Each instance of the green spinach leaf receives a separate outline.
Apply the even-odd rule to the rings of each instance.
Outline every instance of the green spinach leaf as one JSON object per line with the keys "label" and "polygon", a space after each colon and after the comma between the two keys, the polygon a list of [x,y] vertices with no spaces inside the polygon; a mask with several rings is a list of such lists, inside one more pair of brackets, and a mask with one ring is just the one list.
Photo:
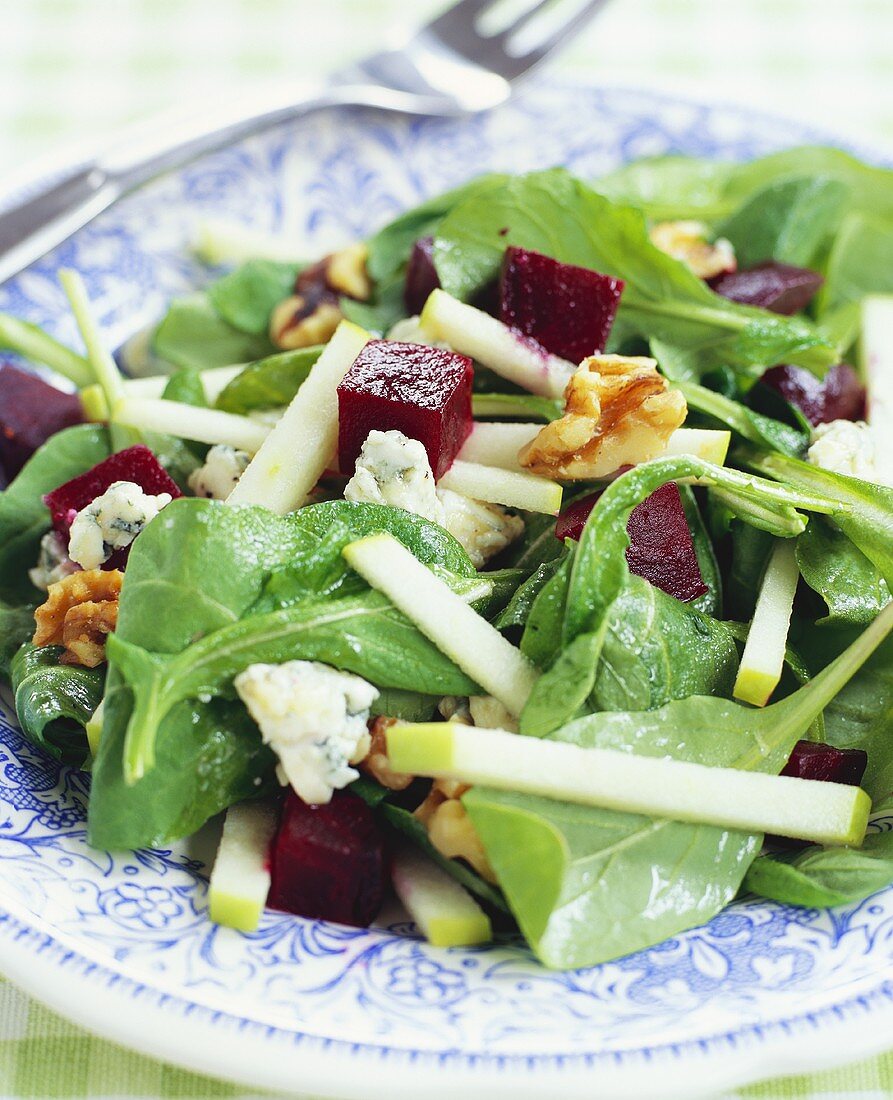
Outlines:
{"label": "green spinach leaf", "polygon": [[241,332],[228,323],[217,313],[206,294],[196,293],[173,301],[153,336],[153,350],[159,357],[180,368],[200,370],[213,367],[253,361],[272,354],[274,349],[268,337]]}
{"label": "green spinach leaf", "polygon": [[227,412],[245,414],[255,410],[275,408],[289,404],[306,378],[322,351],[321,345],[279,353],[249,364],[222,391],[217,398],[216,407]]}
{"label": "green spinach leaf", "polygon": [[797,540],[796,552],[799,570],[806,583],[823,598],[828,607],[828,621],[837,622],[867,623],[873,620],[890,598],[888,586],[870,560],[841,532],[817,517],[811,521],[805,532]]}
{"label": "green spinach leaf", "polygon": [[276,305],[292,293],[296,278],[304,265],[282,263],[270,260],[249,260],[213,283],[207,289],[208,299],[220,318],[240,332],[255,336],[266,336],[271,313]]}

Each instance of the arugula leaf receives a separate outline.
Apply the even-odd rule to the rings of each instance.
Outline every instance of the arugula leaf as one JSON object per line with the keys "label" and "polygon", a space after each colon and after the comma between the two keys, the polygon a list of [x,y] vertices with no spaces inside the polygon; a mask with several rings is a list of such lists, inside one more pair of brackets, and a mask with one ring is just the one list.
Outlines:
{"label": "arugula leaf", "polygon": [[61,664],[62,647],[54,646],[38,647],[26,643],[16,654],[11,664],[11,682],[18,721],[23,732],[34,744],[64,764],[81,768],[90,756],[84,727],[102,700],[105,671]]}
{"label": "arugula leaf", "polygon": [[322,344],[276,354],[247,365],[220,393],[216,402],[216,407],[227,412],[246,414],[254,410],[275,408],[289,404],[306,378],[322,351]]}
{"label": "arugula leaf", "polygon": [[825,622],[841,621],[864,624],[872,621],[891,598],[888,586],[875,567],[847,537],[828,523],[817,518],[812,521],[797,541],[796,552],[799,570],[806,583],[821,596],[828,606],[828,617]]}
{"label": "arugula leaf", "polygon": [[713,223],[727,217],[758,191],[768,185],[793,178],[838,181],[848,188],[850,209],[876,213],[884,217],[893,217],[893,171],[867,165],[839,149],[823,146],[801,146],[744,163],[672,155],[638,160],[600,179],[596,185],[598,190],[612,198],[638,205],[653,219],[699,218]]}
{"label": "arugula leaf", "polygon": [[890,885],[893,880],[893,802],[889,801],[876,808],[877,815],[885,815],[876,828],[867,834],[861,848],[822,848],[813,846],[790,860],[773,854],[760,855],[752,864],[743,882],[743,890],[786,904],[813,907],[827,907],[851,903],[862,899]]}
{"label": "arugula leaf", "polygon": [[274,349],[268,337],[243,333],[223,320],[214,308],[206,294],[198,292],[173,301],[153,336],[152,347],[155,354],[180,368],[201,370],[207,368],[257,360],[272,353]]}
{"label": "arugula leaf", "polygon": [[[475,786],[462,797],[516,919],[534,951],[546,965],[562,968],[590,966],[654,944],[712,917],[734,896],[762,841],[758,835],[590,808]],[[595,713],[563,727],[551,736],[574,744],[773,773],[780,771],[794,744],[893,628],[893,607],[888,607],[849,649],[807,685],[786,698],[759,711],[717,697],[692,697],[672,702],[656,711]]]}
{"label": "arugula leaf", "polygon": [[644,337],[686,347],[696,360],[700,373],[723,363],[756,377],[772,362],[795,362],[821,370],[834,362],[835,351],[818,330],[805,321],[739,305],[717,295],[685,265],[657,249],[650,241],[643,216],[636,208],[614,204],[559,168],[512,179],[501,187],[460,203],[441,222],[435,240],[435,262],[444,290],[466,301],[497,275],[506,245],[513,244],[541,251],[561,261],[584,266],[625,280],[619,315],[625,328]]}
{"label": "arugula leaf", "polygon": [[107,429],[94,425],[79,425],[55,434],[35,452],[9,487],[0,494],[0,599],[13,606],[35,600],[38,594],[28,579],[27,570],[36,564],[40,540],[51,526],[49,512],[42,500],[42,496],[106,458],[110,453]]}
{"label": "arugula leaf", "polygon": [[747,269],[768,259],[803,267],[813,267],[839,224],[850,189],[839,180],[808,176],[773,182],[758,191],[718,227],[717,234],[729,239],[734,246],[739,266]]}
{"label": "arugula leaf", "polygon": [[297,276],[305,265],[292,264],[254,258],[242,264],[233,271],[212,283],[207,289],[208,299],[220,318],[240,332],[256,336],[266,336],[271,313],[276,305],[292,293]]}

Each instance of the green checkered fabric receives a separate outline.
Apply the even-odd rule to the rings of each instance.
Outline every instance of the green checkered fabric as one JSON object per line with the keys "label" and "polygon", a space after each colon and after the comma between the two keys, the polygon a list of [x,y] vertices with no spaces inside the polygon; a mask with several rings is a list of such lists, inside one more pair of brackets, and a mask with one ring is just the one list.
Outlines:
{"label": "green checkered fabric", "polygon": [[[232,93],[260,78],[308,77],[344,63],[379,41],[411,11],[419,21],[444,4],[435,0],[333,0],[317,5],[308,0],[1,0],[0,55],[0,166],[13,168],[68,143],[99,141],[125,122],[171,105]],[[741,103],[754,108],[801,119],[869,146],[893,149],[893,96],[890,47],[893,40],[893,0],[615,0],[555,65],[557,71],[615,85],[651,88],[700,100]],[[166,1066],[93,1037],[43,1008],[0,978],[0,1097],[245,1097],[245,1090]],[[893,1097],[893,1054],[829,1073],[783,1080],[742,1090],[737,1097],[870,1100]]]}

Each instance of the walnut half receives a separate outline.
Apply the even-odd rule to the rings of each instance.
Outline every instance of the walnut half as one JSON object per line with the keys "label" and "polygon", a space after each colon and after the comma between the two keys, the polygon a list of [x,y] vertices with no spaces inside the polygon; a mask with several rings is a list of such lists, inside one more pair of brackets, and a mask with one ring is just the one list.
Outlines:
{"label": "walnut half", "polygon": [[105,638],[116,628],[118,601],[124,574],[120,570],[94,570],[76,572],[49,586],[47,601],[35,611],[36,628],[32,641],[37,646],[62,645],[65,650],[61,658],[62,663],[96,667],[105,661]]}
{"label": "walnut half", "polygon": [[430,842],[445,858],[462,858],[483,878],[492,883],[498,880],[488,859],[482,843],[461,801],[461,796],[469,789],[468,785],[452,780],[440,779],[435,781],[426,799],[414,812],[414,816],[426,825]]}
{"label": "walnut half", "polygon": [[574,480],[604,477],[624,467],[649,460],[664,451],[670,435],[684,422],[687,411],[686,400],[679,390],[669,388],[665,379],[658,373],[656,361],[649,358],[602,355],[585,359],[567,385],[565,392],[566,411],[563,417],[547,425],[518,453],[521,465],[542,476]]}
{"label": "walnut half", "polygon": [[733,246],[726,238],[720,238],[710,243],[708,226],[698,221],[683,220],[656,223],[650,230],[649,234],[652,244],[670,256],[686,264],[695,275],[706,280],[722,274],[733,272],[737,269],[737,262]]}
{"label": "walnut half", "polygon": [[367,247],[359,242],[330,255],[302,272],[296,280],[294,293],[276,305],[271,316],[269,330],[271,341],[281,349],[294,349],[324,343],[330,339],[342,318],[339,300],[341,295],[362,301],[370,297],[371,285],[366,269]]}

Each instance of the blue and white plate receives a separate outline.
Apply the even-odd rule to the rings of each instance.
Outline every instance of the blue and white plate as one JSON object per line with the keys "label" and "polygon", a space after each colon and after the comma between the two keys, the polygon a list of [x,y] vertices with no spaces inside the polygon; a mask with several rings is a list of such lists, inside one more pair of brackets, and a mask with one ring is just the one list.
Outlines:
{"label": "blue and white plate", "polygon": [[[272,914],[249,936],[218,928],[207,921],[205,871],[197,844],[114,855],[91,850],[84,841],[88,777],[53,765],[0,718],[0,971],[78,1023],[153,1055],[245,1083],[329,1097],[510,1097],[695,1097],[755,1079],[852,1060],[890,1045],[893,1034],[893,889],[841,910],[796,909],[754,901],[733,905],[708,925],[612,964],[570,973],[552,973],[539,966],[521,945],[447,950],[428,947],[409,924],[398,921],[367,931]],[[634,92],[538,84],[505,109],[468,121],[409,120],[358,109],[324,112],[205,160],[123,202],[45,260],[0,290],[0,305],[72,342],[75,331],[54,273],[62,265],[82,271],[113,347],[162,311],[167,300],[207,278],[186,247],[203,217],[237,220],[305,242],[308,255],[367,233],[408,205],[486,169],[521,170],[561,163],[588,177],[632,158],[671,151],[741,159],[820,137],[799,126],[726,108],[695,106]]]}

